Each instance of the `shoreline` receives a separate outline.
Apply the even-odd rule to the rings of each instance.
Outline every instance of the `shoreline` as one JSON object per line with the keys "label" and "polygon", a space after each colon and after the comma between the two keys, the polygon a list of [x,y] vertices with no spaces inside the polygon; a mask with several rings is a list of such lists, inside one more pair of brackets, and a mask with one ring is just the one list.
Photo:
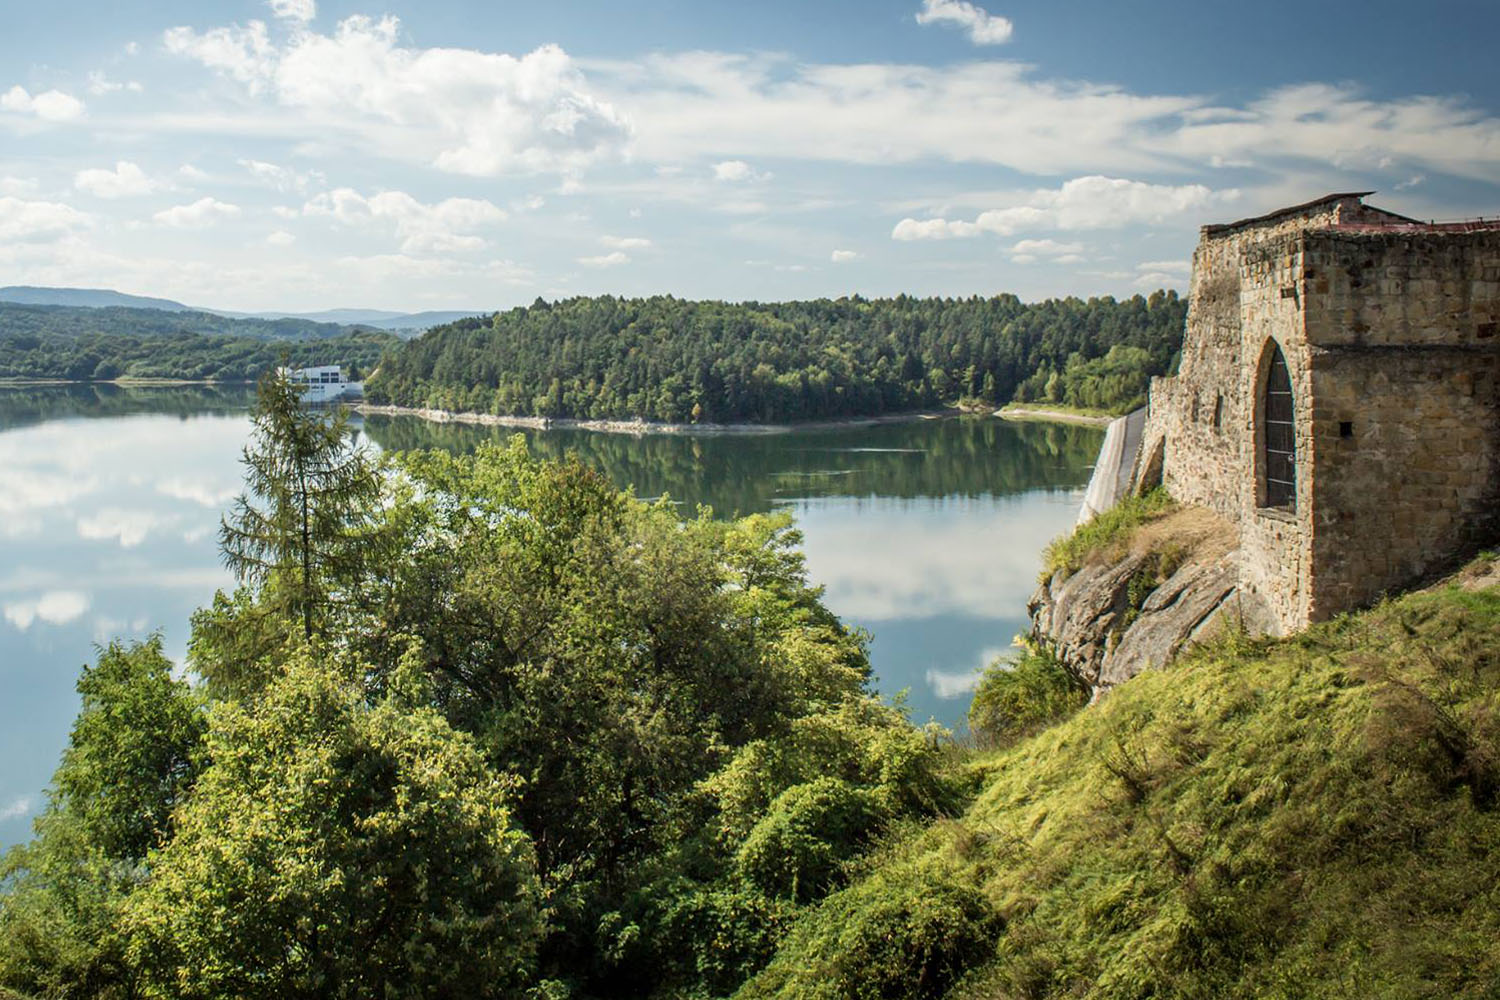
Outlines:
{"label": "shoreline", "polygon": [[993,415],[1002,419],[1018,421],[1047,421],[1101,427],[1107,427],[1116,417],[1111,416],[1086,414],[1064,409],[1056,409],[1028,404],[1023,406],[1008,406],[994,411]]}
{"label": "shoreline", "polygon": [[641,436],[649,434],[681,435],[686,436],[781,434],[807,430],[851,428],[949,418],[964,415],[965,411],[955,408],[786,424],[724,423],[681,424],[640,420],[557,418],[492,414],[364,403],[351,403],[349,408],[364,415],[412,416],[436,423],[463,423],[537,430],[558,429],[576,429]]}

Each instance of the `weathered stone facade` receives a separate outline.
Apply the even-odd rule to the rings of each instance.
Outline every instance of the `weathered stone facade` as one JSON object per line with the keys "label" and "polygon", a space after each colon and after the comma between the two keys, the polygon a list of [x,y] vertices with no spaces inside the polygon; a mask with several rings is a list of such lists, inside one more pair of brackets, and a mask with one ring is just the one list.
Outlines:
{"label": "weathered stone facade", "polygon": [[[1158,477],[1180,501],[1211,507],[1239,530],[1238,589],[1265,602],[1283,632],[1369,602],[1423,575],[1456,552],[1495,534],[1500,490],[1500,223],[1423,224],[1363,204],[1363,194],[1346,194],[1229,225],[1204,227],[1194,260],[1188,320],[1179,375],[1154,380],[1137,472],[1138,485]],[[1268,507],[1266,425],[1267,381],[1275,351],[1281,351],[1290,380],[1295,446],[1295,482],[1290,503]]]}

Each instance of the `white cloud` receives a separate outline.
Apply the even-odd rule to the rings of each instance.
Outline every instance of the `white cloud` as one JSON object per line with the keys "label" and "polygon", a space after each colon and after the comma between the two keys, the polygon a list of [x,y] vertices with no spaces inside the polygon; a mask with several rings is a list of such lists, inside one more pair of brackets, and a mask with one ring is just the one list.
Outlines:
{"label": "white cloud", "polygon": [[843,263],[852,261],[860,257],[859,253],[855,251],[844,249],[834,249],[831,254],[831,261],[834,263]]}
{"label": "white cloud", "polygon": [[446,171],[483,177],[518,171],[575,171],[594,159],[620,152],[631,130],[621,114],[586,91],[584,77],[561,47],[546,45],[520,57],[458,48],[415,49],[398,46],[399,20],[355,16],[341,21],[331,36],[299,29],[281,46],[271,43],[264,23],[257,21],[199,32],[187,27],[172,28],[164,35],[167,48],[241,82],[252,94],[271,93],[279,104],[322,128],[352,131],[399,158],[435,150],[432,163]]}
{"label": "white cloud", "polygon": [[37,620],[52,624],[65,624],[78,618],[90,607],[90,601],[87,595],[78,591],[47,591],[36,599],[4,604],[3,616],[18,629],[25,631]]}
{"label": "white cloud", "polygon": [[728,160],[713,165],[713,174],[716,181],[736,183],[768,180],[773,175],[769,173],[758,172],[743,160]]}
{"label": "white cloud", "polygon": [[148,511],[107,508],[91,516],[78,518],[76,524],[79,536],[86,539],[101,540],[115,539],[124,548],[132,548],[140,544],[153,529],[161,526],[171,520]]}
{"label": "white cloud", "polygon": [[265,243],[271,246],[278,247],[285,247],[293,245],[296,241],[296,237],[291,233],[284,230],[276,230],[266,236]]}
{"label": "white cloud", "polygon": [[1009,248],[1009,253],[1022,255],[1052,257],[1070,256],[1080,254],[1084,247],[1078,243],[1064,243],[1048,239],[1025,239],[1019,241]]}
{"label": "white cloud", "polygon": [[265,22],[252,19],[246,26],[234,25],[212,29],[201,34],[188,27],[174,27],[164,32],[163,41],[168,52],[189,57],[246,85],[252,94],[262,92],[276,67],[277,53],[271,44]]}
{"label": "white cloud", "polygon": [[317,196],[304,205],[303,215],[331,217],[345,224],[368,224],[380,221],[393,222],[403,252],[443,252],[477,250],[486,247],[488,242],[474,232],[499,224],[508,217],[505,211],[487,200],[460,198],[452,198],[432,204],[425,204],[401,191],[384,191],[368,198],[349,188],[340,188]]}
{"label": "white cloud", "polygon": [[21,796],[0,808],[0,822],[8,821],[25,817],[33,811],[33,798],[26,796]]}
{"label": "white cloud", "polygon": [[40,187],[36,179],[8,176],[0,176],[0,196],[20,196],[34,193]]}
{"label": "white cloud", "polygon": [[69,121],[82,116],[85,110],[85,103],[70,95],[54,89],[33,95],[18,84],[0,95],[0,110],[23,114],[30,114],[42,119],[52,121]]}
{"label": "white cloud", "polygon": [[894,228],[892,234],[893,239],[906,241],[963,238],[980,235],[981,230],[976,224],[955,220],[947,220],[939,218],[920,220],[907,218],[900,221]]}
{"label": "white cloud", "polygon": [[294,192],[305,195],[311,187],[323,185],[327,179],[321,171],[300,172],[272,163],[251,159],[240,159],[239,164],[250,172],[254,177],[267,183],[283,193]]}
{"label": "white cloud", "polygon": [[316,15],[316,7],[315,0],[266,0],[268,6],[276,17],[304,23],[313,20]]}
{"label": "white cloud", "polygon": [[65,204],[53,202],[25,200],[6,195],[0,197],[0,241],[35,242],[46,242],[58,239],[91,224],[91,217]]}
{"label": "white cloud", "polygon": [[[986,232],[1006,236],[1025,231],[1102,229],[1145,223],[1158,223],[1189,212],[1199,213],[1214,204],[1235,200],[1240,193],[1235,190],[1215,192],[1203,185],[1168,186],[1094,175],[1066,181],[1060,188],[1039,190],[1025,195],[1021,204],[984,211],[974,221],[938,219],[902,219],[893,229],[892,238],[903,241],[974,237]],[[1076,244],[1067,252],[1077,252]]]}
{"label": "white cloud", "polygon": [[882,63],[837,65],[800,62],[782,55],[693,52],[657,55],[627,62],[590,61],[590,80],[604,98],[630,110],[635,158],[651,163],[693,162],[702,158],[776,158],[884,165],[933,161],[991,164],[1039,175],[1109,174],[1117,177],[1240,164],[1299,179],[1336,170],[1452,173],[1490,181],[1500,169],[1500,117],[1463,98],[1421,97],[1373,100],[1353,86],[1306,85],[1272,90],[1239,107],[1220,106],[1201,94],[1140,94],[1107,84],[1041,77],[1034,66],[1007,60],[984,60],[940,66]]}
{"label": "white cloud", "polygon": [[1167,152],[1203,162],[1216,160],[1229,164],[1266,164],[1290,157],[1342,170],[1430,169],[1491,181],[1500,158],[1500,120],[1460,98],[1419,96],[1383,101],[1367,99],[1355,86],[1312,83],[1289,86],[1270,91],[1242,108],[1203,107],[1184,117],[1182,125],[1156,136],[1141,136]]}
{"label": "white cloud", "polygon": [[929,668],[926,672],[925,679],[929,687],[937,698],[946,700],[953,699],[972,694],[982,678],[982,673],[977,669],[966,671],[944,671]]}
{"label": "white cloud", "polygon": [[222,508],[240,492],[238,484],[226,485],[217,484],[207,481],[174,477],[160,482],[156,486],[156,491],[166,496],[190,501],[215,510]]}
{"label": "white cloud", "polygon": [[138,165],[132,162],[122,160],[117,162],[113,170],[97,168],[79,171],[75,176],[74,185],[77,189],[101,198],[111,199],[143,195],[156,189],[158,185],[148,177]]}
{"label": "white cloud", "polygon": [[1004,43],[1010,39],[1014,27],[1008,19],[994,15],[964,0],[924,0],[922,8],[915,17],[919,24],[951,24],[966,31],[971,41],[977,45],[991,45]]}
{"label": "white cloud", "polygon": [[1142,262],[1136,266],[1138,271],[1155,271],[1168,272],[1181,275],[1185,275],[1191,272],[1191,262],[1187,260],[1173,259]]}
{"label": "white cloud", "polygon": [[157,223],[175,228],[192,229],[206,228],[220,221],[238,217],[241,213],[241,209],[235,205],[219,201],[211,197],[204,197],[190,204],[177,206],[155,213],[152,217]]}
{"label": "white cloud", "polygon": [[631,258],[623,252],[617,251],[605,255],[577,257],[578,263],[589,267],[602,268],[618,266],[628,263]]}
{"label": "white cloud", "polygon": [[209,174],[192,164],[186,163],[179,167],[177,172],[179,176],[188,181],[196,183],[208,179]]}
{"label": "white cloud", "polygon": [[129,620],[100,615],[95,618],[93,624],[95,642],[104,643],[124,635],[142,635],[146,630],[149,621],[144,616]]}
{"label": "white cloud", "polygon": [[638,237],[622,237],[606,235],[600,237],[599,242],[604,246],[620,250],[641,249],[650,248],[653,244],[650,239]]}
{"label": "white cloud", "polygon": [[1418,174],[1411,177],[1394,185],[1394,190],[1400,191],[1410,189],[1418,186],[1425,182],[1425,176]]}
{"label": "white cloud", "polygon": [[138,93],[143,90],[143,85],[136,81],[118,81],[110,80],[103,72],[93,71],[88,74],[88,90],[91,95],[100,96],[110,93],[122,91],[128,91]]}

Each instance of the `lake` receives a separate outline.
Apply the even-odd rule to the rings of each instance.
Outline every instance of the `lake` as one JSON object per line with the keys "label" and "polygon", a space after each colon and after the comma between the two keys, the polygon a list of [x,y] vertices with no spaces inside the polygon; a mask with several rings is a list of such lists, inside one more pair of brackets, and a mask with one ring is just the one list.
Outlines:
{"label": "lake", "polygon": [[[789,509],[804,533],[808,570],[836,614],[871,633],[875,685],[888,696],[904,690],[913,721],[960,725],[979,668],[1005,650],[1023,626],[1044,543],[1072,525],[1103,432],[1092,428],[975,417],[753,435],[688,436],[610,434],[573,429],[526,431],[371,415],[359,422],[361,438],[383,449],[439,447],[466,453],[485,441],[522,433],[537,454],[556,457],[571,451],[641,498],[670,497],[686,514],[705,504],[721,515]],[[233,582],[219,561],[216,532],[220,514],[241,487],[240,452],[248,434],[251,391],[243,387],[120,388],[112,386],[0,387],[0,847],[26,839],[77,710],[76,678],[98,644],[162,632],[169,656],[182,661],[190,613]]]}

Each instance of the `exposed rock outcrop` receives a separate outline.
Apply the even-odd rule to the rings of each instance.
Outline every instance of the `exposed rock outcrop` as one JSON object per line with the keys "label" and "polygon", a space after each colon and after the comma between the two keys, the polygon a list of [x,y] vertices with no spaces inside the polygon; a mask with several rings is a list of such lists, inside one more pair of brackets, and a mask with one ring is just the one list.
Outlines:
{"label": "exposed rock outcrop", "polygon": [[1033,637],[1050,647],[1064,664],[1089,686],[1095,696],[1146,669],[1166,665],[1183,648],[1230,624],[1257,633],[1275,630],[1270,610],[1252,596],[1242,595],[1237,586],[1237,540],[1230,524],[1202,508],[1185,508],[1147,525],[1119,552],[1101,553],[1071,573],[1060,570],[1042,583],[1029,604]]}

